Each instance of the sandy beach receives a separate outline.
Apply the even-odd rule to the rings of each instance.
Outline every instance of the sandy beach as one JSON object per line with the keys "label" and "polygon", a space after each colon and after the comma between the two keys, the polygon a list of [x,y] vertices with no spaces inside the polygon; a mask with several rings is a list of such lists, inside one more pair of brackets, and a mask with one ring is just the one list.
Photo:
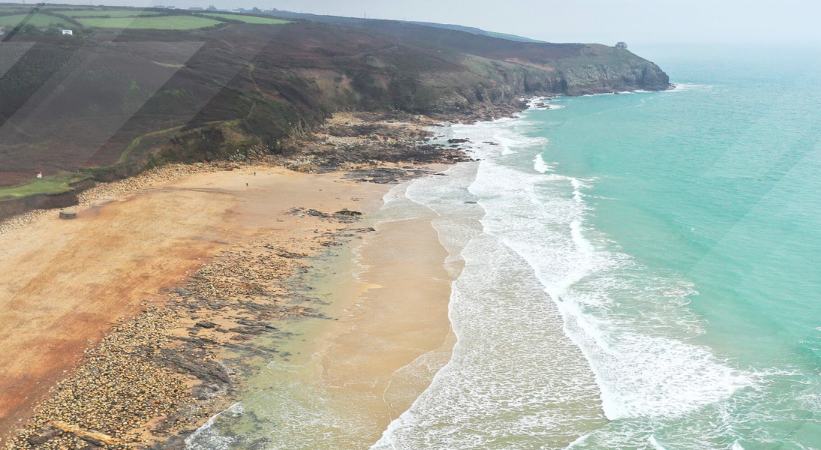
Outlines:
{"label": "sandy beach", "polygon": [[[134,191],[115,192],[78,209],[78,220],[58,220],[56,210],[36,217],[28,223],[5,231],[0,237],[0,271],[4,274],[0,288],[0,391],[5,392],[0,403],[0,430],[5,437],[16,427],[23,425],[37,404],[54,395],[48,390],[80,364],[85,350],[94,346],[117,323],[143,312],[147,306],[164,307],[169,289],[184,283],[186,279],[221,253],[233,248],[248,251],[248,245],[264,237],[268,246],[290,255],[313,255],[323,251],[322,238],[350,225],[303,211],[373,210],[380,204],[384,186],[342,180],[339,174],[319,175],[300,174],[277,168],[249,166],[233,170],[214,170],[160,179]],[[188,318],[169,327],[185,330],[197,318]],[[230,310],[213,314],[231,322]]]}
{"label": "sandy beach", "polygon": [[372,437],[374,442],[390,422],[404,412],[427,385],[437,370],[448,361],[455,338],[451,332],[448,316],[448,303],[452,279],[443,265],[447,254],[441,245],[428,216],[381,224],[376,233],[367,237],[358,250],[358,272],[354,283],[361,289],[359,295],[348,298],[348,305],[328,332],[316,341],[318,345],[313,354],[315,361],[322,367],[324,383],[337,399],[341,408],[351,409],[373,418],[374,427]]}
{"label": "sandy beach", "polygon": [[447,271],[444,264],[447,254],[431,224],[434,213],[420,207],[406,218],[397,218],[381,211],[372,214],[375,232],[367,234],[319,263],[306,274],[306,288],[326,305],[320,311],[331,320],[312,320],[291,324],[285,329],[294,335],[282,348],[289,356],[265,361],[231,408],[194,436],[192,448],[213,448],[228,442],[236,448],[246,448],[262,442],[270,448],[366,448],[377,441],[390,422],[404,412],[429,384],[435,374],[449,359],[455,339],[450,328],[448,309],[452,278],[459,270]]}
{"label": "sandy beach", "polygon": [[[296,385],[321,394],[326,401],[317,413],[356,417],[355,435],[340,437],[338,445],[366,446],[426,388],[437,369],[447,362],[454,341],[447,316],[451,277],[443,265],[446,255],[427,216],[395,221],[373,221],[389,185],[349,181],[340,174],[305,174],[268,166],[210,167],[174,166],[87,192],[75,220],[60,220],[56,211],[39,212],[2,228],[0,270],[6,275],[0,283],[0,388],[5,394],[0,402],[0,432],[9,448],[71,448],[93,443],[124,449],[137,442],[180,443],[211,416],[235,401],[257,396],[260,367],[275,368],[261,377],[280,382],[274,389]],[[316,263],[332,267],[332,276],[314,276],[308,286],[293,276],[311,272]],[[293,339],[277,339],[281,329],[297,323],[302,331]],[[304,289],[321,291],[321,306],[299,292]],[[277,373],[278,362],[286,361],[293,370]],[[292,322],[299,317],[319,317],[309,321]]]}

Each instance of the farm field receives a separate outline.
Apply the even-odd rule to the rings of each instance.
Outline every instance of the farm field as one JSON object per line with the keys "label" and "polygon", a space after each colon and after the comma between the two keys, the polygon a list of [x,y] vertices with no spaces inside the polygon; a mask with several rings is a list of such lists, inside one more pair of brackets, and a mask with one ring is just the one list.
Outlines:
{"label": "farm field", "polygon": [[224,22],[200,16],[186,15],[174,15],[176,16],[136,17],[78,17],[75,19],[85,27],[90,28],[144,29],[163,30],[191,30],[211,27]]}
{"label": "farm field", "polygon": [[181,31],[201,29],[215,26],[229,21],[265,25],[277,25],[290,23],[283,19],[226,13],[178,14],[166,15],[159,11],[140,9],[66,9],[48,10],[31,15],[25,14],[23,10],[5,9],[0,7],[0,14],[6,11],[17,14],[0,15],[0,26],[5,27],[15,27],[28,17],[28,24],[40,28],[45,28],[59,26],[71,28],[76,28],[76,24],[61,16],[65,16],[87,28],[141,29],[154,30],[177,30]]}
{"label": "farm field", "polygon": [[276,25],[289,23],[288,21],[276,18],[272,18],[226,13],[207,13],[202,15],[220,19],[235,20],[250,24],[265,24]]}
{"label": "farm field", "polygon": [[68,26],[67,22],[63,19],[47,14],[37,13],[32,15],[24,14],[19,14],[0,16],[0,26],[5,27],[14,27],[20,24],[28,17],[28,21],[27,24],[37,27],[47,28],[53,26]]}
{"label": "farm field", "polygon": [[71,10],[54,10],[50,12],[76,18],[84,17],[85,18],[93,17],[108,18],[132,17],[141,16],[155,16],[161,13],[157,11],[134,9],[119,10],[113,9],[75,9]]}

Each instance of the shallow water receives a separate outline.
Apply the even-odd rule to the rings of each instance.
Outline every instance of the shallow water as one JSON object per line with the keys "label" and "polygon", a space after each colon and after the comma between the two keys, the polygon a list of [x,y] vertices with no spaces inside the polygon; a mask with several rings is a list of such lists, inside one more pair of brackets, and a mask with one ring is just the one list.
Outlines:
{"label": "shallow water", "polygon": [[[821,57],[807,61],[807,51],[773,53],[770,58],[745,58],[746,52],[709,53],[681,50],[658,60],[680,84],[675,91],[556,99],[552,110],[528,111],[519,118],[447,129],[447,137],[470,138],[480,163],[453,168],[448,179],[421,179],[410,186],[407,196],[440,212],[439,233],[467,266],[455,285],[450,316],[459,339],[453,358],[409,411],[389,427],[376,447],[425,448],[821,448],[819,359],[821,347],[821,272],[817,268],[821,246],[821,147],[818,142],[821,129]],[[480,223],[464,223],[464,215],[472,214]]]}
{"label": "shallow water", "polygon": [[[407,411],[389,425],[373,448],[441,448],[718,449],[821,448],[821,273],[818,269],[821,240],[821,56],[817,50],[750,49],[660,49],[643,51],[669,72],[679,86],[673,91],[554,99],[551,110],[530,110],[517,118],[443,129],[444,138],[471,138],[471,150],[480,161],[452,166],[445,177],[421,178],[388,193],[383,214],[396,220],[434,211],[433,224],[448,254],[446,266],[455,278],[448,314],[458,339],[451,358]],[[331,448],[329,441],[364,448],[356,415],[323,416],[325,397],[292,377],[293,385],[269,384],[231,410],[193,441],[191,448]],[[423,358],[405,370],[429,374],[442,364],[427,365]],[[219,431],[232,430],[241,437],[227,445]],[[265,436],[264,441],[242,440],[243,436]]]}

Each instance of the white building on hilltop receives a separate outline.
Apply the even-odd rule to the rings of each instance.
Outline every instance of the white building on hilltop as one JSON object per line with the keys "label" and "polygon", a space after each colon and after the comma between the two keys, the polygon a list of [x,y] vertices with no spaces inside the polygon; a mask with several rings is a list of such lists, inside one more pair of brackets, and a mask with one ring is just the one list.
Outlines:
{"label": "white building on hilltop", "polygon": [[73,36],[73,30],[69,29],[62,29],[60,33],[64,36]]}

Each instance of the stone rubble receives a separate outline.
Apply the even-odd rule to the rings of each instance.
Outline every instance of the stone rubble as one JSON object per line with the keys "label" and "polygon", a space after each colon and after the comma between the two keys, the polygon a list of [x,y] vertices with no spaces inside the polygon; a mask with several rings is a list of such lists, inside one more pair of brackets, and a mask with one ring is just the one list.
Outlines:
{"label": "stone rubble", "polygon": [[52,389],[50,398],[38,405],[32,419],[5,449],[181,448],[184,438],[216,412],[228,406],[232,395],[239,387],[247,358],[262,357],[269,359],[278,355],[277,350],[254,343],[257,337],[287,338],[276,326],[276,321],[321,316],[314,300],[303,295],[294,277],[307,271],[310,258],[319,256],[329,247],[373,229],[348,227],[362,214],[355,211],[343,210],[336,213],[309,217],[321,222],[327,231],[315,234],[308,246],[286,241],[272,235],[254,242],[233,247],[223,252],[199,269],[185,284],[169,291],[164,306],[146,304],[142,313],[116,324],[108,335],[95,346],[87,350],[81,364],[65,379]]}

